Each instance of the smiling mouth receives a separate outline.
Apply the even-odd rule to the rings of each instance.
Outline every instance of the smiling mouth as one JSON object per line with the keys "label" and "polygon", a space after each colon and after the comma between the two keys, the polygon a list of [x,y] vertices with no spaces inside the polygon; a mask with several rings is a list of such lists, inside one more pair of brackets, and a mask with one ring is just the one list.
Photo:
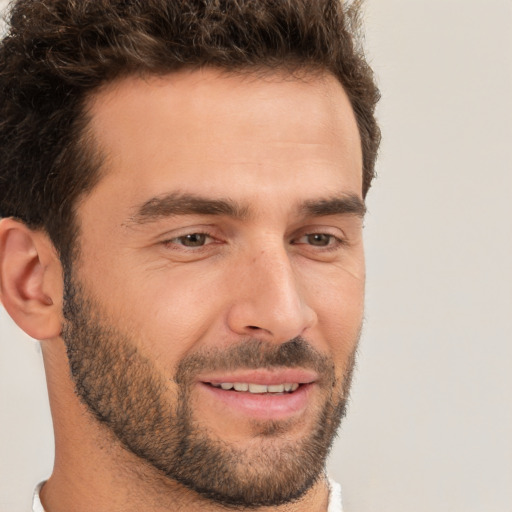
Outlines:
{"label": "smiling mouth", "polygon": [[305,372],[295,371],[281,372],[286,375],[279,376],[257,371],[252,375],[225,376],[216,378],[210,377],[200,381],[202,389],[215,401],[211,402],[216,413],[227,411],[235,414],[237,418],[244,417],[265,421],[270,420],[275,421],[288,419],[303,414],[313,396],[316,380],[315,376]]}
{"label": "smiling mouth", "polygon": [[287,383],[267,385],[254,383],[242,382],[234,382],[212,383],[210,381],[209,386],[227,391],[232,391],[255,394],[278,394],[293,393],[302,385],[298,383]]}

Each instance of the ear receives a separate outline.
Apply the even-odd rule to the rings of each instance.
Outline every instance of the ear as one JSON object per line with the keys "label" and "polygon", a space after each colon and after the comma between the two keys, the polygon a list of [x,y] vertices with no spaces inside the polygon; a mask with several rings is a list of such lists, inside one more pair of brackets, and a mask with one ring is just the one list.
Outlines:
{"label": "ear", "polygon": [[0,220],[0,299],[10,316],[30,336],[39,340],[46,340],[60,335],[62,324],[62,303],[63,287],[62,268],[56,251],[48,236],[42,231],[29,229],[25,224],[10,218]]}

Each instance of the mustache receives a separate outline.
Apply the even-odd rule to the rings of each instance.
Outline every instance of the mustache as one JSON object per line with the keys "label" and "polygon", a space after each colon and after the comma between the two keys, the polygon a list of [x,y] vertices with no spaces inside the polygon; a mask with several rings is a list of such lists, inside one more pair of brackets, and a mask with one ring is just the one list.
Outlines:
{"label": "mustache", "polygon": [[335,378],[335,368],[333,360],[316,349],[304,338],[300,336],[280,344],[250,338],[227,348],[212,347],[200,350],[183,358],[178,365],[174,380],[178,384],[188,384],[200,373],[207,371],[231,371],[239,369],[251,370],[255,369],[300,368],[314,371],[324,380],[333,382]]}

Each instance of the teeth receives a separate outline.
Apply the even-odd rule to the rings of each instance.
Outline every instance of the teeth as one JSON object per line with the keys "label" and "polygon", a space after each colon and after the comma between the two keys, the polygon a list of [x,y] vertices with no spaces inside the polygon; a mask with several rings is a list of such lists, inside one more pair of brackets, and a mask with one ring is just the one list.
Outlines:
{"label": "teeth", "polygon": [[252,393],[266,393],[268,392],[268,388],[266,385],[254,384],[250,383],[248,386],[249,388],[249,392]]}
{"label": "teeth", "polygon": [[235,383],[229,383],[211,384],[215,387],[220,388],[224,390],[234,390],[242,392],[248,392],[256,394],[271,393],[275,393],[292,392],[298,389],[299,385],[298,383],[288,383],[273,385],[263,385],[251,383],[243,383],[237,382]]}

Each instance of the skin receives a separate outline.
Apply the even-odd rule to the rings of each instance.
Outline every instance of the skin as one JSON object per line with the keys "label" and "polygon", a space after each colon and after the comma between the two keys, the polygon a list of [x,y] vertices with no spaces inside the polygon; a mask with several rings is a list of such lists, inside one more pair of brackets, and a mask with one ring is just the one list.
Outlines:
{"label": "skin", "polygon": [[[356,123],[348,98],[335,78],[329,75],[228,75],[209,68],[158,77],[129,77],[103,87],[89,100],[90,130],[104,158],[101,181],[77,204],[80,256],[73,269],[74,276],[111,325],[134,340],[141,355],[148,358],[161,376],[173,376],[182,358],[210,349],[228,350],[249,338],[276,346],[300,336],[333,363],[337,382],[342,383],[350,367],[362,323],[365,273],[361,215],[353,213],[316,214],[303,208],[304,203],[350,197],[363,203],[361,146]],[[62,268],[47,236],[9,218],[0,223],[0,286],[3,305],[25,331],[42,341],[56,441],[55,469],[41,495],[47,512],[73,511],[218,510],[184,487],[164,479],[155,469],[122,447],[107,427],[98,423],[75,394],[62,334]],[[256,422],[242,409],[219,402],[198,383],[191,390],[192,412],[208,436],[245,451],[256,461],[264,439],[255,436],[268,417]],[[152,199],[175,194],[190,194],[211,200],[226,199],[236,203],[244,214],[187,214],[140,216],[142,206]],[[327,391],[313,382],[305,406],[277,420],[286,426],[286,442],[299,441],[312,430]],[[325,480],[321,479],[297,502],[268,510],[327,511],[328,489]],[[207,233],[200,245],[186,247],[194,233]],[[176,383],[168,379],[169,402],[177,395]],[[273,438],[278,450],[283,438]]]}

